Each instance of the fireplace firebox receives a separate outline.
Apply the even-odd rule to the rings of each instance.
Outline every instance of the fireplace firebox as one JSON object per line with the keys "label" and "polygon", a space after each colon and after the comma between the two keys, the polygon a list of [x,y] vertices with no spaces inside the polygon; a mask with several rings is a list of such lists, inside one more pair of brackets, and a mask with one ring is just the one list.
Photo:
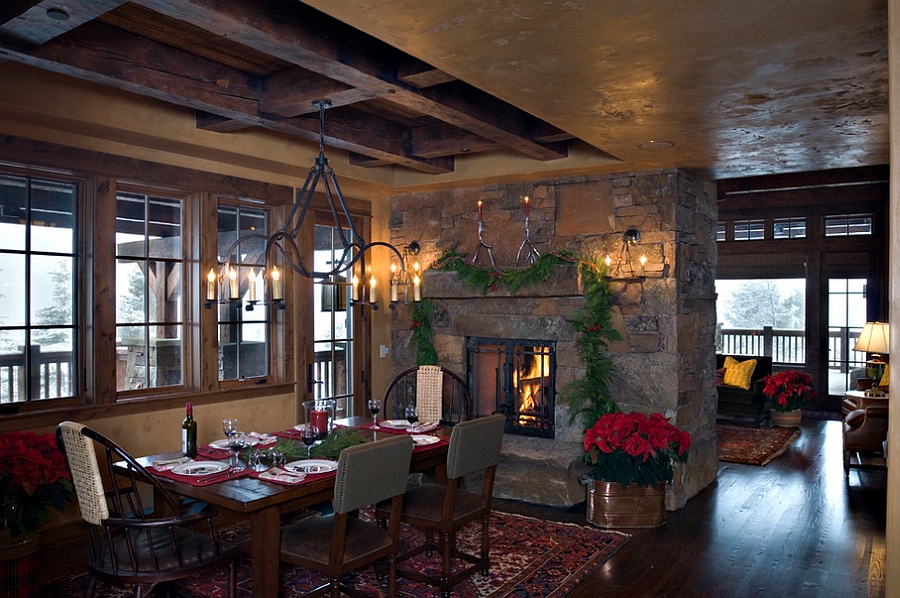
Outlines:
{"label": "fireplace firebox", "polygon": [[496,413],[506,414],[506,433],[548,438],[553,438],[555,433],[555,392],[556,350],[554,341],[537,340],[470,337],[468,341],[468,381],[474,404],[475,416]]}

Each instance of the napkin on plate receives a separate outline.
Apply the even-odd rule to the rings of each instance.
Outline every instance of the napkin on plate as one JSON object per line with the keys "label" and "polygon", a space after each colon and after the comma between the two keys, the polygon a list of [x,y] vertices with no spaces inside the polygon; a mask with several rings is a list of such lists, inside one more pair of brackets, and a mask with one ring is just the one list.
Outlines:
{"label": "napkin on plate", "polygon": [[257,478],[267,481],[291,485],[302,483],[307,474],[300,472],[289,472],[278,467],[274,467],[259,474]]}
{"label": "napkin on plate", "polygon": [[418,434],[435,430],[440,426],[440,422],[426,422],[419,425],[409,427],[406,431],[411,434]]}
{"label": "napkin on plate", "polygon": [[172,469],[177,465],[191,461],[191,459],[187,457],[176,458],[178,459],[157,460],[152,462],[151,465],[155,470],[160,471],[168,471]]}

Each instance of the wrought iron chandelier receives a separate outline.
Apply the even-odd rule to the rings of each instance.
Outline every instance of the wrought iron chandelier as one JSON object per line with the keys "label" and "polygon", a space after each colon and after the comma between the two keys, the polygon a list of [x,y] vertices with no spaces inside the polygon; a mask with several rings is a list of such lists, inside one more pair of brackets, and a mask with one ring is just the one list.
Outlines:
{"label": "wrought iron chandelier", "polygon": [[[406,279],[406,265],[402,253],[390,243],[381,241],[366,242],[354,223],[333,171],[324,152],[325,110],[332,105],[327,101],[317,101],[313,104],[319,111],[319,154],[294,202],[282,228],[270,234],[251,233],[238,237],[227,251],[225,264],[219,277],[212,268],[208,276],[205,308],[209,308],[217,301],[219,283],[221,283],[223,301],[240,301],[235,271],[232,265],[232,257],[239,246],[250,241],[265,241],[265,268],[263,279],[269,283],[271,300],[279,310],[285,308],[283,281],[276,264],[279,255],[285,265],[304,277],[319,280],[329,279],[353,269],[367,251],[376,247],[384,247],[395,254],[399,263],[400,272],[391,278]],[[331,270],[317,271],[304,258],[296,241],[301,232],[315,192],[321,182],[342,250],[340,257],[331,262]],[[377,310],[378,304],[374,299],[374,276],[369,283],[371,295],[368,301],[365,297],[365,290],[361,293],[354,282],[352,301],[367,304]],[[251,311],[258,301],[254,280],[249,288],[247,310]],[[396,300],[396,295],[391,295],[391,308]]]}

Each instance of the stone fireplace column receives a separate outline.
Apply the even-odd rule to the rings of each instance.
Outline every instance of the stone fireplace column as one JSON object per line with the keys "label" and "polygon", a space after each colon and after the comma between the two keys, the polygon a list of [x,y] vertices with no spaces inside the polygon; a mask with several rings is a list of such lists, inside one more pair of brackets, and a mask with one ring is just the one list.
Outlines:
{"label": "stone fireplace column", "polygon": [[[715,479],[718,462],[714,429],[716,409],[714,371],[716,220],[715,185],[678,169],[573,178],[538,183],[495,185],[399,195],[392,199],[391,242],[400,247],[417,240],[422,246],[421,262],[426,265],[448,248],[473,255],[478,243],[475,212],[478,200],[483,201],[484,241],[492,246],[497,267],[514,267],[516,251],[523,239],[524,196],[530,196],[530,238],[540,252],[563,249],[598,258],[610,256],[615,326],[624,339],[609,347],[615,368],[611,383],[612,397],[623,411],[663,412],[677,426],[691,432],[693,443],[687,462],[678,468],[666,504],[674,510]],[[431,320],[439,363],[466,378],[466,339],[470,336],[553,340],[557,348],[556,390],[584,373],[569,320],[584,303],[574,274],[557,273],[537,289],[521,289],[514,295],[504,288],[483,295],[461,284],[453,273],[428,272],[423,293],[436,302]],[[583,470],[580,421],[569,427],[568,406],[556,404],[557,431],[554,439],[506,435],[495,490],[497,496],[566,507],[586,499],[579,480]],[[409,345],[412,324],[409,310],[400,308],[392,315],[392,366],[397,372],[415,363],[415,356]],[[631,228],[639,231],[640,241],[624,246],[624,234]]]}

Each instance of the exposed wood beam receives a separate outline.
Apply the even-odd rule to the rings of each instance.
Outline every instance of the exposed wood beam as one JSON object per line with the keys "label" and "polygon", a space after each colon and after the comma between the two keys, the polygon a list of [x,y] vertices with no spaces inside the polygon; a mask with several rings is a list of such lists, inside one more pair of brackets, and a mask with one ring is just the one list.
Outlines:
{"label": "exposed wood beam", "polygon": [[[318,120],[286,119],[261,115],[257,98],[258,79],[245,73],[174,48],[164,46],[94,21],[85,25],[61,39],[51,41],[34,50],[11,42],[0,44],[0,55],[40,68],[87,80],[231,119],[297,136],[312,141],[318,141]],[[448,173],[444,161],[433,164],[427,160],[406,154],[405,129],[394,128],[388,136],[381,130],[382,135],[373,134],[370,129],[385,129],[381,124],[373,127],[358,123],[350,127],[330,126],[326,142],[331,146],[359,153],[431,174]],[[103,40],[107,47],[98,47],[97,40]]]}
{"label": "exposed wood beam", "polygon": [[318,100],[328,100],[332,107],[345,106],[375,98],[373,94],[298,67],[280,71],[265,78],[260,95],[260,105],[263,113],[287,117],[317,112],[314,102]]}
{"label": "exposed wood beam", "polygon": [[37,46],[68,32],[125,3],[125,0],[42,0],[36,1],[6,0],[0,11],[0,36]]}
{"label": "exposed wood beam", "polygon": [[546,146],[531,139],[529,135],[534,118],[505,104],[506,112],[519,112],[519,118],[510,118],[501,126],[477,100],[468,100],[457,92],[447,99],[442,93],[444,86],[418,91],[396,78],[397,68],[389,69],[373,57],[389,53],[379,46],[363,53],[358,47],[351,51],[304,28],[302,21],[295,15],[281,14],[276,4],[249,0],[135,0],[139,4],[172,18],[188,22],[213,34],[226,36],[231,40],[369,93],[464,129],[540,160],[550,160],[565,157],[566,153],[557,145]]}
{"label": "exposed wood beam", "polygon": [[411,58],[409,61],[404,62],[399,65],[397,75],[399,80],[418,89],[421,89],[445,83],[455,80],[455,78],[447,73],[431,66],[426,63]]}

